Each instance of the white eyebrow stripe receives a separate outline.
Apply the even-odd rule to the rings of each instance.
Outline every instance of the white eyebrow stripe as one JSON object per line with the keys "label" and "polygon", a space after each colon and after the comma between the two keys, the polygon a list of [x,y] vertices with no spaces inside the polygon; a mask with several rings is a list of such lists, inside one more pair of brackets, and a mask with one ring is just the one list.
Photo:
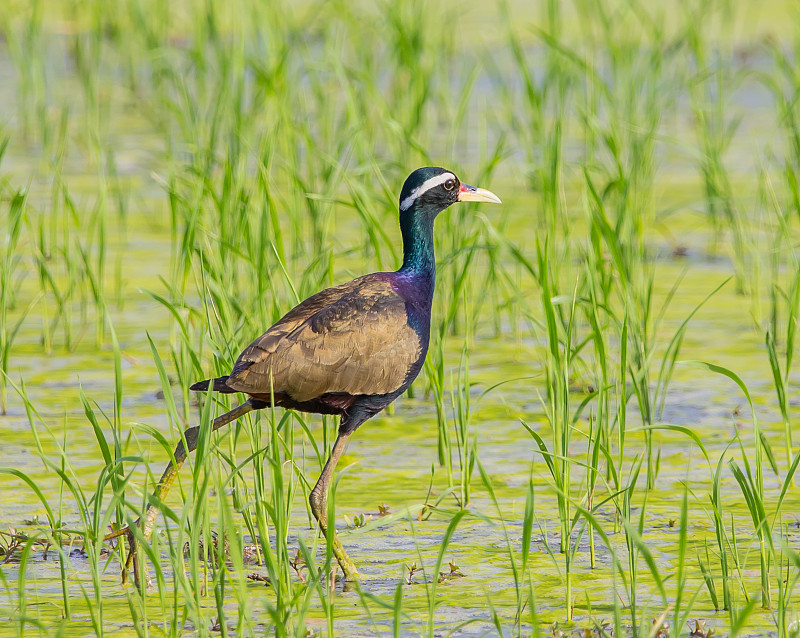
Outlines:
{"label": "white eyebrow stripe", "polygon": [[409,196],[402,200],[399,207],[401,211],[406,211],[413,203],[413,202],[430,189],[440,185],[451,179],[456,180],[455,176],[451,173],[444,173],[431,178],[430,178],[411,192]]}

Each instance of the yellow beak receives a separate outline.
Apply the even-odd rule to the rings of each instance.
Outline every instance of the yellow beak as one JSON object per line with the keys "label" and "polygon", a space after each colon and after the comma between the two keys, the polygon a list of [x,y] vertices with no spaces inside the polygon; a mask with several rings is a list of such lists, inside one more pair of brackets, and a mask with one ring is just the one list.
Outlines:
{"label": "yellow beak", "polygon": [[462,183],[459,190],[458,201],[463,202],[471,201],[475,202],[502,203],[499,197],[490,191],[485,189],[472,186]]}

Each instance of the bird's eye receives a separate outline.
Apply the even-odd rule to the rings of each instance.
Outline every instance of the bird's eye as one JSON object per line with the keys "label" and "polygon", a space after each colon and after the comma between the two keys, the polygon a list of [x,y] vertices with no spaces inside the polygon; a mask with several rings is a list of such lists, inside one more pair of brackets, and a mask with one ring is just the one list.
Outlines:
{"label": "bird's eye", "polygon": [[451,179],[448,179],[444,184],[444,188],[449,191],[453,189],[455,186],[455,180]]}

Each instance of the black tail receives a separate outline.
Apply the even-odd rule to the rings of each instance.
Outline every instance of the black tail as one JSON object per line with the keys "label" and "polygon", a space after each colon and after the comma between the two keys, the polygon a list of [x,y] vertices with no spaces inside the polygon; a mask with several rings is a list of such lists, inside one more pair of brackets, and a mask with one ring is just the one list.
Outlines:
{"label": "black tail", "polygon": [[204,392],[208,390],[210,384],[213,382],[213,390],[222,393],[235,393],[236,391],[227,385],[228,376],[224,376],[222,377],[201,381],[190,386],[190,390],[195,391]]}

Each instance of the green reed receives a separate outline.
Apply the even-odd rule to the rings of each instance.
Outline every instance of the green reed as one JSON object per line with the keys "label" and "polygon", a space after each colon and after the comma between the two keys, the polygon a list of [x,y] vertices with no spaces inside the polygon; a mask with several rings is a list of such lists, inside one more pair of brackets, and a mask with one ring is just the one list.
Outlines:
{"label": "green reed", "polygon": [[[791,438],[793,355],[799,277],[795,249],[800,211],[796,39],[750,40],[739,33],[743,8],[710,0],[685,0],[678,11],[650,7],[643,2],[512,3],[493,9],[422,1],[364,7],[340,2],[14,3],[0,16],[0,64],[11,64],[13,90],[0,113],[0,397],[11,418],[7,444],[26,441],[36,463],[4,474],[26,505],[48,515],[1,568],[3,617],[18,635],[71,632],[76,618],[86,618],[93,634],[114,632],[124,622],[133,634],[337,635],[354,614],[369,615],[376,634],[457,631],[459,621],[442,621],[446,608],[470,609],[490,632],[514,635],[548,634],[547,621],[573,616],[575,623],[551,632],[594,629],[602,635],[655,635],[668,620],[670,635],[688,635],[687,620],[708,616],[713,606],[729,610],[720,621],[733,636],[769,625],[782,637],[792,632],[798,554],[792,550],[792,485],[798,456]],[[353,594],[332,591],[330,552],[308,526],[306,494],[324,461],[334,422],[277,411],[250,416],[205,440],[180,477],[181,494],[160,505],[159,532],[143,551],[156,582],[153,594],[115,589],[117,561],[103,554],[99,537],[138,513],[182,431],[231,406],[227,399],[199,400],[187,388],[195,379],[227,373],[241,348],[304,296],[363,272],[398,265],[396,190],[411,166],[439,163],[456,169],[466,181],[489,186],[507,202],[501,213],[454,207],[437,221],[439,280],[427,371],[388,421],[425,410],[431,446],[419,454],[419,468],[437,459],[447,476],[443,491],[433,476],[413,527],[419,553],[427,556],[425,583],[407,584],[393,566],[367,559],[378,581]],[[716,358],[702,330],[751,307],[758,346],[751,346],[750,320],[728,350],[719,355],[728,367],[748,373],[754,433],[738,437],[738,451],[705,422],[660,423],[687,380],[676,361],[689,350],[692,357]],[[662,489],[679,494],[664,473],[675,432],[694,442],[690,465],[700,449],[711,469],[685,472],[681,499],[669,504],[680,528],[665,541],[656,525],[665,514]],[[489,475],[493,439],[509,438],[521,417],[530,428],[537,462],[520,470],[513,459]],[[387,468],[341,472],[340,509],[372,493]],[[480,566],[453,583],[437,582],[446,554],[454,548]],[[46,542],[60,557],[52,596],[34,571]],[[561,549],[538,560],[533,529],[558,523]],[[407,531],[406,517],[376,519],[347,537]],[[757,84],[766,87],[771,105],[751,115],[737,97]],[[711,290],[730,273],[746,296],[735,302]],[[776,474],[778,487],[767,475],[772,465],[769,446],[785,447],[786,470]],[[163,263],[144,263],[137,250],[151,241],[163,246]],[[363,442],[385,426],[387,442],[404,431],[380,419],[365,426]],[[81,545],[90,557],[84,573],[71,569],[68,553]],[[56,363],[81,372],[84,391],[62,387],[67,375]],[[89,432],[96,461],[77,449],[70,436]],[[706,260],[706,246],[732,253],[733,264]],[[757,348],[759,365],[725,359]],[[260,564],[247,566],[242,559],[245,544],[255,546]],[[675,266],[669,251],[687,245],[686,267]],[[25,412],[31,431],[18,439],[15,417]],[[441,505],[454,493],[464,508],[454,515]],[[757,170],[737,164],[748,143]],[[710,385],[719,370],[706,367],[696,386]],[[256,569],[272,582],[269,588],[245,578]],[[471,525],[482,515],[490,532],[476,537]],[[694,278],[704,267],[715,269],[699,289]],[[773,616],[759,616],[754,607],[771,603]],[[727,426],[727,416],[709,416],[714,428]],[[685,211],[706,211],[689,227]],[[52,356],[52,372],[36,356]]]}
{"label": "green reed", "polygon": [[17,247],[20,240],[25,218],[26,198],[25,193],[17,192],[12,198],[9,204],[2,257],[0,261],[0,324],[2,328],[0,332],[0,413],[6,414],[7,379],[10,351],[17,334],[31,308],[24,311],[16,322],[12,323],[9,317],[9,313],[17,303],[17,295],[19,287],[22,282],[18,273],[21,259],[17,251]]}
{"label": "green reed", "polygon": [[747,267],[745,243],[746,239],[746,222],[737,209],[728,172],[725,165],[725,155],[735,135],[742,118],[728,115],[728,92],[735,90],[741,82],[741,75],[725,66],[730,54],[716,45],[712,48],[700,31],[699,26],[719,14],[724,21],[730,17],[723,4],[709,0],[687,8],[685,40],[691,54],[692,71],[688,81],[693,114],[695,118],[698,144],[698,157],[697,161],[704,186],[704,200],[713,230],[711,251],[715,252],[723,234],[729,230],[732,235],[737,276],[737,289],[743,292]]}

